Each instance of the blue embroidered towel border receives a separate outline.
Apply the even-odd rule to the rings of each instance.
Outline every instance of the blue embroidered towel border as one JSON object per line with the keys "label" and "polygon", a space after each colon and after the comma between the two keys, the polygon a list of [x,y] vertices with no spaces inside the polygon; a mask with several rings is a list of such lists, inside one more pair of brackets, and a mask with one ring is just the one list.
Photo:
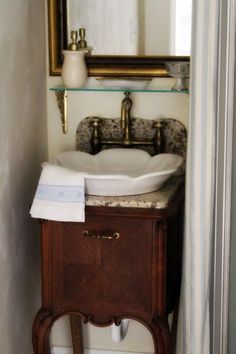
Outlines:
{"label": "blue embroidered towel border", "polygon": [[84,211],[85,207],[85,189],[84,174],[58,166],[55,166],[47,163],[43,164],[43,168],[33,202],[30,212],[32,217],[36,218],[59,221],[85,222],[85,215]]}

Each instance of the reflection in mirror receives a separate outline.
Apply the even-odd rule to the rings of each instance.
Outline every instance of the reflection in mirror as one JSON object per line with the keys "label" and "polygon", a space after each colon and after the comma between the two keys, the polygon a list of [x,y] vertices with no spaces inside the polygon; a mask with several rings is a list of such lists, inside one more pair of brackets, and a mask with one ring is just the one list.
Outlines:
{"label": "reflection in mirror", "polygon": [[[190,16],[192,0],[107,0],[107,7],[104,6],[102,13],[102,20],[98,20],[99,11],[104,0],[48,0],[49,50],[49,63],[50,75],[60,75],[63,59],[62,50],[68,48],[68,34],[70,30],[67,25],[68,19],[70,22],[70,28],[77,29],[83,27],[87,28],[87,35],[88,45],[95,46],[95,52],[91,55],[86,56],[86,63],[89,76],[118,77],[164,77],[168,76],[165,66],[165,62],[189,62],[190,32],[191,23]],[[103,32],[100,38],[95,38],[96,33],[99,33],[103,23],[107,22],[110,17],[107,11],[108,4],[122,3],[125,10],[134,1],[140,1],[138,8],[141,9],[141,2],[156,5],[159,1],[163,1],[162,8],[156,12],[150,7],[151,17],[148,21],[142,16],[140,20],[137,19],[130,22],[129,29],[123,34],[121,39],[114,39],[114,18],[110,23],[108,30],[104,31],[108,37],[106,37]],[[119,27],[116,32],[120,32],[124,25],[125,21],[121,11],[117,9],[113,17],[118,18],[119,22]],[[166,5],[171,2],[171,9],[177,8],[175,12],[172,11],[172,19],[164,23]],[[85,3],[90,10],[90,13],[82,15],[82,19],[79,23],[77,19],[77,14],[82,14],[82,10]],[[133,53],[139,53],[134,55],[124,54],[123,50],[126,46],[132,47]],[[175,33],[175,38],[167,42],[166,38],[170,38],[168,32],[169,31]],[[177,48],[177,44],[180,40],[184,44],[188,43],[187,47]],[[184,20],[180,26],[177,18],[181,18]],[[101,41],[103,48],[99,49],[98,45]],[[157,27],[161,28],[161,34],[157,32]],[[112,43],[115,43],[116,49],[112,49]],[[134,39],[137,38],[142,39],[140,43]],[[183,29],[184,23],[190,26]],[[133,46],[129,45],[131,41],[135,42]],[[99,3],[99,10],[95,7]],[[77,1],[71,6],[72,1]],[[146,22],[149,26],[144,26]],[[117,54],[108,54],[109,52]],[[90,3],[94,4],[93,8]]]}
{"label": "reflection in mirror", "polygon": [[191,24],[191,18],[192,0],[114,0],[110,1],[106,0],[67,0],[67,8],[68,36],[71,31],[82,27],[86,28],[86,37],[88,44],[94,47],[94,54],[103,55],[179,55],[190,56]]}

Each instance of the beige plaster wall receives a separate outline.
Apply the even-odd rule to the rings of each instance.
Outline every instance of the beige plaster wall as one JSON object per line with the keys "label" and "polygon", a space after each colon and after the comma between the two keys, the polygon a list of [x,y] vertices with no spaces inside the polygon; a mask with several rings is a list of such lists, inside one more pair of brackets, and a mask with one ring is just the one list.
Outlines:
{"label": "beige plaster wall", "polygon": [[40,169],[40,163],[45,157],[47,152],[46,119],[46,100],[45,35],[45,15],[44,2],[35,0],[0,0],[0,65],[1,69],[0,92],[0,179],[1,183],[0,194],[0,307],[1,311],[0,324],[0,352],[6,354],[20,353],[25,354],[32,354],[31,331],[33,318],[39,306],[40,287],[39,274],[39,258],[38,225],[29,218],[28,210],[34,193]]}

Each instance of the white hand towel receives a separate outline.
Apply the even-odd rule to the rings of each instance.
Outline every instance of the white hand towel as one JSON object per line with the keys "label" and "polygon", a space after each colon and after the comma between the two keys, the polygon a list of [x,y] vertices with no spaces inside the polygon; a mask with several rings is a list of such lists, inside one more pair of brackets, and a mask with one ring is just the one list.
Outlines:
{"label": "white hand towel", "polygon": [[85,222],[85,191],[84,174],[66,168],[45,163],[41,174],[36,192],[30,212],[32,217],[36,218],[59,221]]}

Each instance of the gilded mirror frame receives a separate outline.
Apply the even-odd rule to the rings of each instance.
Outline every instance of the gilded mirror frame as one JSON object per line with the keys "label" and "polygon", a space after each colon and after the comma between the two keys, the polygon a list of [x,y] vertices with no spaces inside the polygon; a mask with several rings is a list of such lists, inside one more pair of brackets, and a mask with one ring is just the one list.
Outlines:
{"label": "gilded mirror frame", "polygon": [[[92,55],[86,57],[86,63],[88,70],[88,76],[97,76],[122,77],[126,76],[141,77],[164,77],[168,76],[164,63],[170,61],[183,61],[190,62],[190,56],[124,56]],[[49,46],[49,71],[51,76],[57,76],[61,75],[61,69],[63,57],[62,56],[62,50],[67,48],[67,20],[66,9],[67,7],[66,0],[48,0],[48,12]]]}

